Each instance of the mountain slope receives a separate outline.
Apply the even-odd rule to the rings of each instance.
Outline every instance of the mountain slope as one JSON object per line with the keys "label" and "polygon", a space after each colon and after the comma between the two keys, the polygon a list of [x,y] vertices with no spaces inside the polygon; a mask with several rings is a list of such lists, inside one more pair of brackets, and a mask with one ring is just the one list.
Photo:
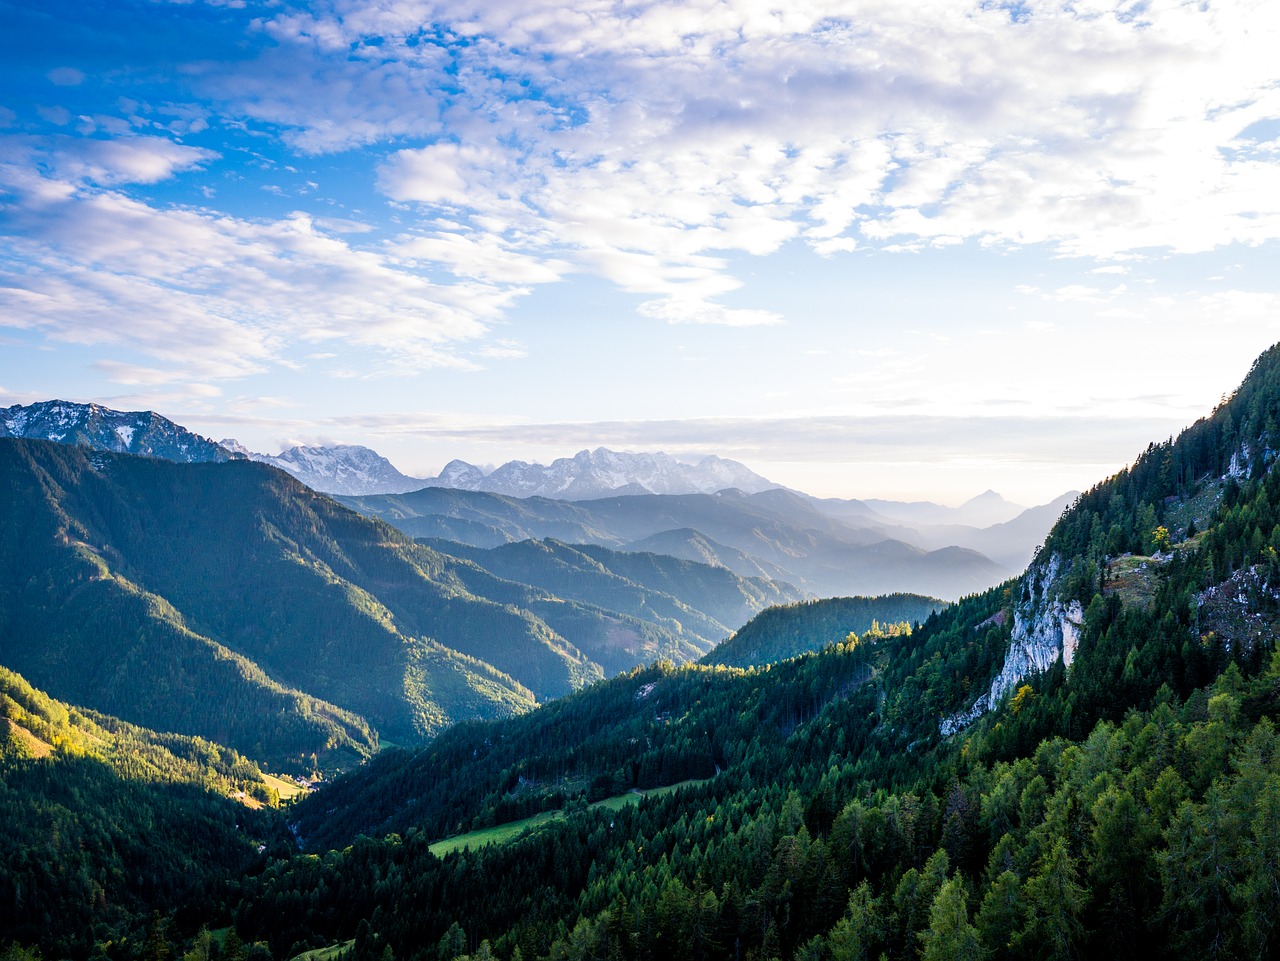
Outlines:
{"label": "mountain slope", "polygon": [[290,474],[314,490],[332,494],[356,495],[382,493],[397,493],[419,489],[425,485],[425,480],[404,475],[385,458],[370,448],[357,445],[295,446],[275,455],[254,452],[232,439],[223,439],[221,445],[252,460],[269,464]]}
{"label": "mountain slope", "polygon": [[[535,694],[503,669],[517,672],[544,697],[563,693],[601,672],[533,614],[470,595],[451,572],[456,563],[411,542],[396,531],[353,514],[269,467],[250,463],[179,465],[29,441],[0,441],[0,479],[13,497],[15,520],[0,537],[0,584],[5,594],[0,659],[54,693],[159,727],[225,738],[252,754],[263,707],[244,715],[230,707],[252,687],[261,697],[292,699],[287,715],[306,726],[338,717],[352,738],[362,725],[347,711],[364,715],[396,739],[421,737],[460,717],[492,715],[531,707]],[[238,735],[218,727],[209,710],[225,710]],[[210,690],[243,692],[226,699],[208,699]]]}
{"label": "mountain slope", "polygon": [[40,945],[53,957],[88,956],[98,941],[122,940],[141,919],[191,903],[224,910],[232,879],[261,869],[267,846],[275,856],[287,852],[287,833],[275,812],[255,809],[274,795],[255,766],[233,752],[202,740],[146,731],[107,716],[81,712],[38,691],[13,672],[0,669],[0,857],[0,941]]}
{"label": "mountain slope", "polygon": [[787,574],[783,569],[738,550],[718,543],[691,527],[660,532],[624,545],[627,552],[656,553],[715,566],[725,567],[744,577],[756,577],[785,581]]}
{"label": "mountain slope", "polygon": [[652,554],[621,553],[593,545],[569,545],[550,539],[542,541],[524,541],[488,550],[440,540],[425,541],[435,550],[468,559],[504,579],[538,586],[559,597],[644,619],[704,649],[730,634],[733,625],[741,623],[768,605],[798,599],[800,593],[786,584],[741,578],[728,570]]}
{"label": "mountain slope", "polygon": [[849,634],[861,635],[874,631],[876,625],[887,627],[902,622],[908,625],[923,623],[932,614],[946,607],[946,602],[915,595],[899,594],[869,598],[863,597],[823,599],[769,608],[759,613],[701,659],[700,663],[744,668],[767,665],[821,649],[827,645],[844,642]]}
{"label": "mountain slope", "polygon": [[346,766],[375,749],[374,727],[394,741],[417,741],[460,719],[503,715],[569,692],[584,683],[663,656],[680,662],[698,657],[732,629],[729,623],[796,594],[769,582],[747,582],[722,569],[641,555],[595,556],[559,545],[559,556],[518,557],[518,546],[485,570],[469,559],[432,550],[338,505],[272,468],[247,461],[185,465],[11,438],[0,443],[0,481],[11,494],[15,521],[0,536],[0,660],[60,697],[154,727],[210,737],[282,766],[305,767],[314,753],[328,766]]}
{"label": "mountain slope", "polygon": [[46,440],[111,452],[128,453],[187,463],[196,462],[223,462],[238,456],[209,439],[193,433],[154,412],[120,412],[92,404],[78,404],[56,400],[23,406],[0,408],[0,438],[9,437]]}

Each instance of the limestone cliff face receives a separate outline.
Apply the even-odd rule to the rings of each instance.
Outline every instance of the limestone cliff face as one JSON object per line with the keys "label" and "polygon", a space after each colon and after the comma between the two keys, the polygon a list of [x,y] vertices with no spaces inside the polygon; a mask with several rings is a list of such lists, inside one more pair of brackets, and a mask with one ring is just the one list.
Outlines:
{"label": "limestone cliff face", "polygon": [[940,730],[944,737],[959,731],[996,706],[1027,677],[1045,671],[1060,657],[1069,668],[1078,647],[1084,612],[1078,599],[1064,602],[1059,595],[1061,559],[1055,553],[1046,561],[1034,564],[1025,575],[1030,586],[1030,597],[1021,601],[1015,611],[1010,647],[1001,671],[993,680],[988,692],[979,697],[969,709],[941,719]]}

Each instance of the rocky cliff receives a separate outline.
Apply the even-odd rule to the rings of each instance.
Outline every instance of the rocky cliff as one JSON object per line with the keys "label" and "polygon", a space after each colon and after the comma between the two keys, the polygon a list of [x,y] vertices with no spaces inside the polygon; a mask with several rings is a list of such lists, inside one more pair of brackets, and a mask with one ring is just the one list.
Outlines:
{"label": "rocky cliff", "polygon": [[1015,610],[1010,646],[1001,671],[993,680],[988,691],[977,699],[969,709],[944,718],[940,721],[940,730],[944,737],[963,729],[987,711],[995,707],[1027,677],[1047,671],[1060,657],[1069,668],[1077,650],[1083,618],[1083,610],[1079,600],[1064,601],[1060,596],[1061,558],[1055,554],[1046,561],[1034,563],[1024,576],[1029,589]]}

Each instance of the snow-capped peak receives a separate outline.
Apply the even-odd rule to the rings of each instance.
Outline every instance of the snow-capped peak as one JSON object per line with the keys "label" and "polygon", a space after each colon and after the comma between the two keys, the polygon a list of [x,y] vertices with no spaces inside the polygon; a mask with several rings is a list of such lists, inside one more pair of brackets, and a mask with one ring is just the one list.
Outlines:
{"label": "snow-capped peak", "polygon": [[285,471],[315,490],[333,494],[358,495],[381,493],[399,493],[419,489],[427,485],[423,480],[404,475],[385,458],[370,448],[358,445],[300,446],[289,448],[275,456],[251,451],[237,441],[228,438],[222,442],[224,447],[241,453],[253,460],[269,464]]}
{"label": "snow-capped peak", "polygon": [[563,499],[588,499],[619,494],[647,493],[668,494],[710,493],[732,486],[754,494],[777,486],[739,463],[714,456],[705,457],[695,464],[686,464],[665,453],[616,452],[604,447],[584,449],[570,458],[559,458],[547,466],[512,460],[487,474],[478,467],[459,460],[451,461],[437,477],[425,482],[432,486],[484,491],[519,497],[539,496]]}
{"label": "snow-capped peak", "polygon": [[85,404],[53,400],[0,409],[0,436],[47,440],[110,452],[135,454],[182,462],[225,461],[237,456],[206,437],[194,433],[152,411],[118,411],[91,403]]}

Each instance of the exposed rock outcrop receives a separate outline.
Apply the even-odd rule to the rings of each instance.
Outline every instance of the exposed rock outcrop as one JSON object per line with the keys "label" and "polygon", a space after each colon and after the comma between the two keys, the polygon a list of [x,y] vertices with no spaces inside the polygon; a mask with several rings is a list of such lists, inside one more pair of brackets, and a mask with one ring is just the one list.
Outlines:
{"label": "exposed rock outcrop", "polygon": [[1061,560],[1056,553],[1045,562],[1033,565],[1025,575],[1030,595],[1015,608],[1011,642],[1002,670],[993,680],[988,692],[979,697],[969,709],[942,719],[939,726],[942,734],[947,736],[965,728],[983,714],[996,706],[1027,677],[1048,670],[1060,657],[1069,668],[1078,647],[1084,611],[1078,599],[1065,602],[1059,595]]}
{"label": "exposed rock outcrop", "polygon": [[1201,638],[1218,637],[1228,650],[1251,649],[1258,644],[1270,644],[1280,633],[1280,587],[1269,581],[1267,565],[1253,565],[1233,573],[1228,579],[1197,594],[1195,598],[1198,610],[1197,624]]}

